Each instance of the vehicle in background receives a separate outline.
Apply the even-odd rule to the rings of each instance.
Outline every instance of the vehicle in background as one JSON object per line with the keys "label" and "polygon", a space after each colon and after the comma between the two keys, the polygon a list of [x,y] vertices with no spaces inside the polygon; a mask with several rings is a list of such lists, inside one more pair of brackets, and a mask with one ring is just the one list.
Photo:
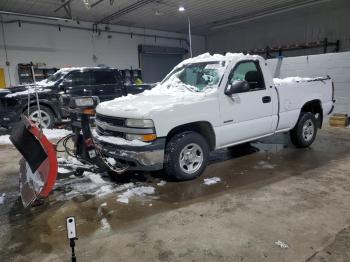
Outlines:
{"label": "vehicle in background", "polygon": [[68,116],[68,114],[65,109],[68,105],[71,96],[98,96],[101,101],[107,101],[130,93],[135,94],[142,92],[146,89],[152,88],[149,86],[134,88],[126,88],[118,69],[91,67],[84,67],[82,68],[65,68],[61,69],[48,78],[37,83],[37,90],[39,99],[40,115],[37,104],[33,85],[13,87],[6,89],[0,90],[0,126],[8,128],[20,120],[20,114],[27,113],[28,103],[28,94],[30,95],[29,106],[29,115],[32,120],[37,122],[41,119],[41,125],[46,128],[52,127]]}
{"label": "vehicle in background", "polygon": [[135,96],[127,96],[99,104],[96,110],[96,129],[94,139],[97,146],[105,156],[112,157],[120,165],[127,166],[129,170],[157,170],[164,169],[170,177],[180,180],[192,179],[202,174],[208,162],[210,151],[248,142],[278,133],[289,131],[293,144],[297,147],[309,147],[316,137],[317,129],[321,128],[324,116],[332,112],[334,104],[334,85],[329,77],[311,79],[290,78],[273,80],[263,57],[239,54],[215,55],[204,54],[198,57],[186,60],[174,68],[162,82],[151,90]]}
{"label": "vehicle in background", "polygon": [[145,90],[149,90],[153,88],[156,84],[151,83],[153,84],[144,83],[142,78],[142,74],[140,69],[122,69],[124,70],[120,70],[121,75],[124,82],[125,89],[128,94],[134,94],[139,93]]}

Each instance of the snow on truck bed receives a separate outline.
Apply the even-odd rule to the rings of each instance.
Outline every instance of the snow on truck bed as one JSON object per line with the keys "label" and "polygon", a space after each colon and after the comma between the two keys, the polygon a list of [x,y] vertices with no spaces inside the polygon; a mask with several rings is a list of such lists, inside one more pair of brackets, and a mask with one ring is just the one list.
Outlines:
{"label": "snow on truck bed", "polygon": [[319,77],[314,78],[300,77],[288,77],[284,78],[274,78],[273,80],[275,85],[285,85],[298,83],[302,82],[306,82],[320,80],[324,80],[327,78]]}

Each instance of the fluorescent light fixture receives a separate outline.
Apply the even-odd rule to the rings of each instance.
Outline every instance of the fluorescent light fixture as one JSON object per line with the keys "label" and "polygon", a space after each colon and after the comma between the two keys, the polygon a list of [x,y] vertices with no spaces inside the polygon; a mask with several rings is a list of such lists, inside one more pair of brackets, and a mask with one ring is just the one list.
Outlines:
{"label": "fluorescent light fixture", "polygon": [[178,11],[182,12],[186,11],[185,10],[184,6],[180,6],[178,9]]}

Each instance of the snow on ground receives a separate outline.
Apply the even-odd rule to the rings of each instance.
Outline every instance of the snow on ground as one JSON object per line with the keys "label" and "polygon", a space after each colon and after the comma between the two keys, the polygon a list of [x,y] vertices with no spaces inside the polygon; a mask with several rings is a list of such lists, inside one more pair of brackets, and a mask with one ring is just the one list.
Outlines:
{"label": "snow on ground", "polygon": [[258,164],[253,167],[256,169],[271,169],[275,168],[275,165],[269,163],[265,161],[260,161],[257,163]]}
{"label": "snow on ground", "polygon": [[167,182],[163,180],[162,180],[158,183],[156,184],[159,186],[164,186]]}
{"label": "snow on ground", "polygon": [[63,167],[58,167],[58,173],[62,174],[71,173],[72,171],[73,170],[69,170]]}
{"label": "snow on ground", "polygon": [[102,218],[101,221],[101,230],[104,231],[110,231],[111,229],[111,227],[107,219],[106,218]]}
{"label": "snow on ground", "polygon": [[90,179],[92,183],[97,184],[103,184],[107,182],[105,180],[101,178],[101,175],[90,172],[84,172],[84,175]]}
{"label": "snow on ground", "polygon": [[72,132],[70,130],[62,129],[43,129],[43,131],[45,135],[48,139],[58,139],[66,136]]}
{"label": "snow on ground", "polygon": [[[43,131],[45,135],[48,139],[58,139],[63,137],[66,136],[71,133],[71,131],[63,129],[43,129]],[[0,136],[0,145],[3,144],[12,144],[9,138],[11,136],[9,135],[4,135]]]}
{"label": "snow on ground", "polygon": [[71,177],[63,179],[57,180],[55,187],[55,192],[62,191],[62,193],[58,195],[56,199],[60,201],[67,200],[71,199],[78,196],[86,194],[93,195],[99,198],[102,198],[112,193],[116,193],[124,191],[138,186],[134,183],[118,184],[113,183],[108,179],[103,179],[100,174],[89,172],[84,172],[84,177]]}
{"label": "snow on ground", "polygon": [[204,184],[207,185],[212,185],[217,183],[221,181],[222,180],[218,177],[211,177],[213,178],[208,178],[204,179]]}
{"label": "snow on ground", "polygon": [[91,168],[93,167],[90,165],[84,164],[81,162],[76,158],[71,156],[67,156],[66,158],[60,157],[57,159],[58,163],[58,164],[61,168],[68,167],[74,170],[78,168],[78,167]]}
{"label": "snow on ground", "polygon": [[289,248],[288,244],[287,244],[284,242],[280,240],[279,240],[275,242],[275,245],[279,246],[280,248],[285,249]]}
{"label": "snow on ground", "polygon": [[11,142],[9,138],[9,135],[1,135],[0,138],[0,144],[11,144]]}
{"label": "snow on ground", "polygon": [[4,193],[2,193],[0,197],[0,205],[4,204],[5,202],[5,198],[6,194]]}
{"label": "snow on ground", "polygon": [[138,186],[140,187],[136,187],[129,189],[123,193],[118,196],[117,201],[123,203],[129,203],[129,199],[133,197],[145,197],[146,195],[150,195],[155,193],[155,188],[151,186]]}

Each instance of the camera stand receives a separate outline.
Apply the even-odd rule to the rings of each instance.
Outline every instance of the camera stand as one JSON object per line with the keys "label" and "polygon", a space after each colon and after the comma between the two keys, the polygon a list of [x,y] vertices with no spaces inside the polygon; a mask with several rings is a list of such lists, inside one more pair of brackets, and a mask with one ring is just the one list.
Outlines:
{"label": "camera stand", "polygon": [[74,251],[75,245],[75,240],[78,240],[78,238],[73,238],[71,239],[70,240],[70,245],[72,253],[71,260],[72,262],[76,262],[75,249]]}

